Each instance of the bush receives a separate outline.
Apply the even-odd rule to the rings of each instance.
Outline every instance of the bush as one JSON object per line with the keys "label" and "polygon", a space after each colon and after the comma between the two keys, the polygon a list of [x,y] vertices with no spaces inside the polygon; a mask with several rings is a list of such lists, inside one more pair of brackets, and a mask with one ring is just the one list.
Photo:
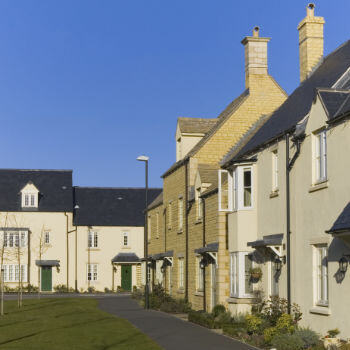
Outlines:
{"label": "bush", "polygon": [[340,335],[340,332],[338,328],[336,328],[331,330],[330,330],[327,332],[329,336],[329,337],[333,338],[337,336],[339,333]]}
{"label": "bush", "polygon": [[271,342],[272,346],[273,346],[278,350],[302,350],[304,346],[303,340],[297,335],[295,334],[281,333],[283,334],[276,334],[273,338]]}
{"label": "bush", "polygon": [[301,338],[304,344],[304,348],[306,349],[317,345],[319,344],[319,335],[314,331],[309,328],[300,328],[295,331],[295,334]]}
{"label": "bush", "polygon": [[232,320],[231,313],[228,311],[224,311],[226,312],[221,312],[216,318],[215,316],[215,321],[217,328],[224,328],[222,327],[226,324],[231,324]]}
{"label": "bush", "polygon": [[90,293],[95,293],[96,291],[95,287],[91,286],[89,288],[88,286],[87,292]]}
{"label": "bush", "polygon": [[188,315],[188,319],[189,321],[203,326],[211,329],[215,328],[215,323],[214,318],[211,314],[201,311],[192,311],[194,310],[190,311]]}
{"label": "bush", "polygon": [[226,309],[224,305],[218,304],[214,306],[212,310],[212,315],[215,317],[219,316],[221,313],[225,313],[226,311]]}
{"label": "bush", "polygon": [[246,318],[246,324],[248,333],[252,334],[255,333],[259,333],[261,329],[261,326],[263,322],[261,318],[255,315],[247,315]]}
{"label": "bush", "polygon": [[289,314],[282,314],[279,318],[276,323],[276,328],[277,332],[282,333],[293,333],[295,329],[294,324],[293,317]]}
{"label": "bush", "polygon": [[246,333],[245,323],[230,323],[232,324],[227,324],[223,325],[223,332],[228,335],[232,337],[236,337],[240,338],[242,335]]}
{"label": "bush", "polygon": [[277,332],[277,331],[276,327],[268,327],[270,328],[266,328],[263,333],[266,344],[271,344],[272,339],[273,339]]}

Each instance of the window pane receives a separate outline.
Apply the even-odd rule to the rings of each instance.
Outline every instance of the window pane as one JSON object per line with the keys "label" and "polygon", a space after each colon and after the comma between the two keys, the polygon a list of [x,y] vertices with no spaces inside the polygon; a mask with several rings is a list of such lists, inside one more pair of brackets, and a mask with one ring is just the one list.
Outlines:
{"label": "window pane", "polygon": [[246,207],[250,207],[251,205],[251,170],[244,170],[243,178],[244,184],[244,206]]}
{"label": "window pane", "polygon": [[96,231],[94,234],[94,247],[98,247],[98,235]]}
{"label": "window pane", "polygon": [[244,256],[245,266],[245,294],[251,294],[253,291],[253,286],[251,282],[250,274],[250,270],[252,267],[252,263],[251,256],[247,255]]}

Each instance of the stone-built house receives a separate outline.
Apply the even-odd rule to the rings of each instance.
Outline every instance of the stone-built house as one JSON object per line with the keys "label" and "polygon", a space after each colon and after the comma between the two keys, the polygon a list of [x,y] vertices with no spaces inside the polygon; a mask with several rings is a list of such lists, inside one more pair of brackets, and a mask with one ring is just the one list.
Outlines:
{"label": "stone-built house", "polygon": [[231,102],[216,119],[186,118],[179,118],[176,131],[176,162],[163,175],[163,194],[149,206],[148,216],[149,226],[149,252],[153,268],[150,278],[153,278],[153,283],[162,283],[173,296],[187,298],[196,309],[210,309],[215,303],[226,303],[229,287],[229,259],[227,247],[225,215],[218,211],[217,182],[217,169],[222,158],[262,115],[270,115],[287,97],[283,90],[268,73],[267,56],[267,45],[269,38],[260,37],[258,26],[253,30],[253,36],[248,36],[242,41],[245,51],[245,91]]}
{"label": "stone-built house", "polygon": [[[115,289],[119,286],[127,290],[141,285],[141,259],[144,255],[144,210],[145,190],[136,188],[96,188],[74,187],[72,183],[72,170],[30,170],[0,169],[0,263],[4,271],[5,286],[15,288],[21,280],[24,286],[31,285],[40,287],[43,292],[52,292],[55,286],[62,285],[70,289],[86,291],[89,287],[102,291],[106,288],[110,290]],[[149,196],[152,200],[160,193],[160,189],[149,189]]]}
{"label": "stone-built house", "polygon": [[[349,167],[348,155],[350,150],[349,133],[350,97],[350,41],[345,43],[327,56],[323,58],[323,18],[314,16],[314,7],[311,3],[307,9],[307,17],[299,24],[300,70],[301,83],[283,104],[267,119],[261,119],[223,159],[221,172],[231,180],[219,185],[219,197],[230,198],[220,209],[227,214],[228,230],[228,248],[230,256],[230,291],[229,306],[232,312],[243,312],[250,309],[254,291],[262,290],[266,296],[278,295],[300,305],[303,316],[302,322],[324,335],[331,328],[340,328],[343,339],[350,336],[349,300],[346,295],[350,285],[347,274],[350,252],[350,224],[349,187],[346,180]],[[260,267],[262,271],[261,279],[255,278],[250,269]]]}

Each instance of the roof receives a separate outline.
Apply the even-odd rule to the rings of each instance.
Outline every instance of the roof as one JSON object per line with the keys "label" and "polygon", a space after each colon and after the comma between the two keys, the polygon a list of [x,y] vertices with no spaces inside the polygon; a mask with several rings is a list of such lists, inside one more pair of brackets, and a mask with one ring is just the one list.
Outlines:
{"label": "roof", "polygon": [[345,207],[336,220],[330,229],[325,232],[328,233],[332,233],[330,234],[338,233],[346,231],[350,231],[350,201]]}
{"label": "roof", "polygon": [[60,261],[58,260],[36,260],[35,262],[37,266],[60,266]]}
{"label": "roof", "polygon": [[349,90],[326,89],[318,89],[318,94],[324,107],[326,110],[328,118],[331,119],[337,115],[339,110],[343,105],[346,101],[349,96],[350,92]]}
{"label": "roof", "polygon": [[269,235],[263,236],[263,239],[250,242],[247,243],[247,246],[256,247],[262,247],[274,245],[282,245],[283,238],[283,234],[272,234],[274,235]]}
{"label": "roof", "polygon": [[255,151],[264,145],[276,139],[289,131],[293,130],[296,124],[308,114],[315,94],[315,89],[320,87],[329,88],[333,86],[342,76],[350,66],[350,41],[349,40],[326,57],[307,79],[302,82],[287,99],[271,116],[261,127],[256,133],[242,148],[234,157],[236,159]]}
{"label": "roof", "polygon": [[206,183],[217,184],[218,180],[218,166],[206,164],[199,164],[198,166],[198,170],[201,180],[202,183]]}
{"label": "roof", "polygon": [[218,252],[218,248],[219,246],[218,242],[214,242],[216,243],[210,243],[205,246],[194,250],[195,253],[200,254],[211,252]]}
{"label": "roof", "polygon": [[161,191],[161,192],[151,203],[148,207],[148,210],[152,209],[162,204],[163,204],[163,191]]}
{"label": "roof", "polygon": [[118,253],[112,260],[113,263],[131,263],[140,262],[140,260],[138,256],[134,253]]}
{"label": "roof", "polygon": [[[72,174],[72,170],[39,170],[17,169],[0,169],[0,211],[16,212],[21,211],[57,212],[71,212],[73,207]],[[32,183],[39,191],[39,195],[38,208],[21,208],[21,191],[28,183]]]}
{"label": "roof", "polygon": [[[145,192],[145,188],[113,188],[79,187],[74,187],[75,199],[75,205],[79,205],[79,209],[75,210],[74,221],[74,225],[81,226],[144,226]],[[151,202],[160,194],[161,189],[156,188],[148,189],[148,201]]]}
{"label": "roof", "polygon": [[203,137],[190,151],[184,158],[178,161],[171,166],[161,177],[165,177],[174,171],[182,165],[200,149],[211,137],[239,107],[245,100],[249,95],[249,89],[246,89],[243,93],[234,100],[226,107],[224,111],[222,111],[216,120],[218,120],[209,131]]}
{"label": "roof", "polygon": [[193,118],[181,117],[179,117],[178,120],[179,130],[180,128],[181,133],[196,133],[205,134],[216,124],[218,120],[216,119]]}

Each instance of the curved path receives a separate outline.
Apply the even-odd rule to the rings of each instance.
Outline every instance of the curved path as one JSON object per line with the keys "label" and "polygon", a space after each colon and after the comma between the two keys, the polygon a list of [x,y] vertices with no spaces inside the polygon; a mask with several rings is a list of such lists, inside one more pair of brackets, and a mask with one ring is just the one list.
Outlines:
{"label": "curved path", "polygon": [[117,316],[128,320],[135,326],[154,340],[166,350],[246,350],[250,350],[255,348],[225,336],[217,334],[203,327],[180,319],[171,315],[165,313],[152,310],[146,310],[142,308],[129,296],[124,295],[116,297],[102,298],[98,298],[99,306],[102,310]]}

